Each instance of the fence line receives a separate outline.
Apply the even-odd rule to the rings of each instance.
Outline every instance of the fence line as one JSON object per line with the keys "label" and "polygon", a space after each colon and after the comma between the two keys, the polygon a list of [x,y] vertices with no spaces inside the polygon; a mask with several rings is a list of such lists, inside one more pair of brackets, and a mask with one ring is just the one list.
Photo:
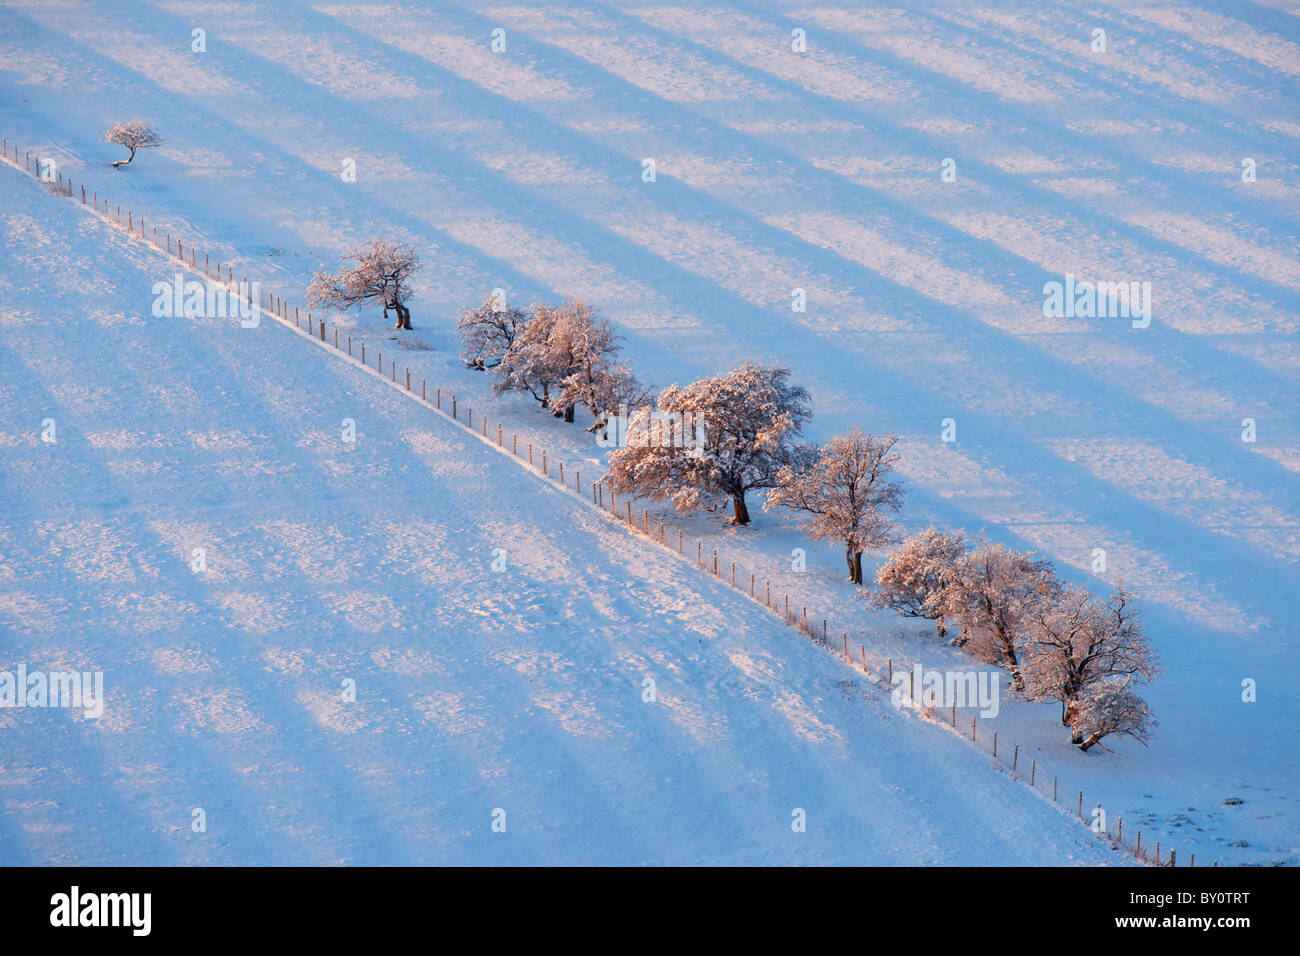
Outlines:
{"label": "fence line", "polygon": [[[449,419],[491,446],[487,414],[479,414],[479,429],[474,428],[473,408],[466,403],[462,414],[457,395],[449,391],[450,406],[444,406],[441,386],[432,383],[433,399],[429,399],[430,383],[422,377],[418,391],[414,389],[410,368],[405,366],[403,379],[398,379],[396,361],[376,350],[375,366],[370,365],[363,342],[357,356],[349,334],[341,344],[337,327],[329,338],[325,321],[305,312],[306,328],[302,324],[302,312],[274,293],[266,291],[256,303],[246,274],[236,281],[231,264],[217,262],[215,280],[233,294],[346,361],[361,367],[426,407]],[[858,656],[853,655],[846,630],[838,647],[832,642],[828,616],[813,615],[810,625],[808,606],[796,600],[794,613],[789,592],[774,600],[771,579],[763,579],[762,596],[757,593],[758,572],[731,561],[729,576],[723,576],[717,549],[705,560],[701,539],[697,539],[696,567],[768,610],[872,682],[892,693],[895,661],[868,653],[865,643],[857,643]],[[509,452],[504,447],[505,424],[496,422],[495,447],[540,477],[577,495],[579,501],[605,515],[607,519],[685,559],[683,528],[669,528],[660,515],[657,529],[650,524],[648,509],[643,506],[640,525],[634,519],[631,497],[623,500],[625,515],[619,511],[616,492],[601,479],[588,482],[592,501],[583,494],[581,470],[574,471],[572,485],[566,480],[562,461],[557,472],[549,468],[546,449],[540,449],[540,467],[534,459],[534,446],[528,442],[526,456],[520,453],[517,433],[512,432]],[[1047,800],[1061,806],[1062,790],[1059,777],[1042,772],[1033,758],[1027,775],[1019,761],[1019,745],[1013,741],[1011,761],[1007,760],[1005,743],[999,752],[998,731],[980,738],[976,713],[971,715],[969,742],[987,747],[997,767]],[[1084,791],[1080,790],[1072,812],[1075,818],[1116,849],[1126,851],[1142,863],[1159,866],[1176,866],[1176,852],[1170,847],[1144,845],[1140,829],[1131,844],[1125,842],[1121,817],[1113,834],[1106,819],[1085,811]],[[949,716],[918,700],[913,676],[911,692],[903,702],[923,719],[966,737],[957,722],[957,706],[950,707]],[[113,206],[95,190],[88,196],[84,182],[80,188],[81,205],[90,205],[107,223],[122,226],[121,205]],[[172,252],[172,235],[165,233],[165,254],[190,272],[200,272],[195,245],[176,238],[176,252]],[[128,208],[125,231],[134,239],[149,242],[162,253],[155,224],[150,241],[145,221]],[[0,152],[6,163],[22,171],[32,172],[32,153],[25,152],[25,166],[19,163],[19,145],[0,137]],[[59,171],[53,183],[41,174],[40,158],[36,159],[36,176],[64,197],[76,200],[73,182]],[[204,253],[201,271],[206,279],[214,281],[208,252]],[[675,548],[667,531],[678,533]],[[749,574],[748,588],[743,580],[746,570]],[[899,663],[908,672],[913,667]]]}

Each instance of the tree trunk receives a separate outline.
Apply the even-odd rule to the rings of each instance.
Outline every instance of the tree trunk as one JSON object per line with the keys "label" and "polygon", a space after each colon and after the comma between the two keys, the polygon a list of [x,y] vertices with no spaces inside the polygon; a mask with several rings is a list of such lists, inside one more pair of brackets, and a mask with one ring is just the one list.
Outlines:
{"label": "tree trunk", "polygon": [[1024,687],[1024,682],[1020,673],[1018,659],[1013,641],[1005,631],[1000,630],[999,635],[1006,659],[1006,665],[1011,675],[1013,688],[1017,691],[1022,691]]}
{"label": "tree trunk", "polygon": [[846,549],[846,561],[848,565],[850,582],[859,585],[863,584],[862,565],[862,552],[855,552],[851,547]]}
{"label": "tree trunk", "polygon": [[114,168],[130,164],[136,153],[136,149],[132,147],[128,147],[130,154],[126,160],[117,161],[111,164]]}
{"label": "tree trunk", "polygon": [[746,525],[750,523],[750,517],[745,498],[744,493],[742,492],[737,494],[733,494],[733,503],[734,511],[733,522],[738,525]]}
{"label": "tree trunk", "polygon": [[411,330],[410,317],[410,312],[404,305],[399,302],[394,304],[393,307],[397,312],[398,320],[395,328],[402,330]]}
{"label": "tree trunk", "polygon": [[1087,752],[1093,745],[1099,744],[1100,741],[1103,735],[1098,733],[1094,733],[1086,740],[1079,743],[1080,748],[1083,752]]}

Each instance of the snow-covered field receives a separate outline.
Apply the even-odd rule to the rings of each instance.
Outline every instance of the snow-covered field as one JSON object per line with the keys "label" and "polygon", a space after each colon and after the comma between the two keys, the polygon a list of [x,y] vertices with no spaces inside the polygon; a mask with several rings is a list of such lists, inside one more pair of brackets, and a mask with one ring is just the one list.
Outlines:
{"label": "snow-covered field", "polygon": [[[1161,722],[1152,746],[1079,754],[1046,707],[1004,706],[999,732],[1184,859],[1297,863],[1297,582],[1300,565],[1299,9],[1287,2],[918,4],[392,3],[9,1],[0,6],[0,132],[102,194],[298,302],[312,271],[364,238],[410,240],[422,253],[413,334],[434,348],[402,359],[594,476],[602,458],[589,435],[514,400],[488,400],[489,379],[456,363],[455,314],[501,286],[515,303],[580,295],[618,324],[637,374],[656,385],[690,381],[748,358],[787,364],[814,396],[813,439],[853,426],[902,434],[906,527],[960,527],[1049,556],[1067,576],[1103,592],[1121,578],[1140,595],[1165,672],[1147,694]],[[0,711],[0,862],[1123,862],[969,746],[911,717],[752,603],[614,526],[438,417],[275,325],[152,318],[152,288],[174,265],[8,167],[0,167],[0,483],[0,666],[104,669],[109,703],[97,723],[56,711]],[[780,516],[755,510],[755,527],[733,530],[711,516],[669,520],[834,615],[875,653],[943,668],[966,660],[926,631],[855,603],[837,549],[811,546]],[[1066,277],[1152,283],[1152,321],[1043,317],[1043,284]],[[167,143],[114,172],[102,129],[134,115],[151,118]],[[372,315],[339,318],[357,341],[396,352],[387,324]],[[808,548],[809,571],[790,572],[791,548]],[[658,680],[659,703],[641,702],[643,677]],[[808,832],[791,833],[792,808],[808,810]],[[192,808],[207,811],[208,833],[191,832]],[[1241,701],[1242,679],[1258,680],[1258,702]],[[507,810],[507,834],[490,832],[495,807]],[[357,703],[340,702],[343,679],[357,680]],[[340,440],[341,419],[357,421],[358,442]],[[58,443],[39,440],[44,419],[56,420]],[[189,570],[194,547],[206,549],[207,571]]]}

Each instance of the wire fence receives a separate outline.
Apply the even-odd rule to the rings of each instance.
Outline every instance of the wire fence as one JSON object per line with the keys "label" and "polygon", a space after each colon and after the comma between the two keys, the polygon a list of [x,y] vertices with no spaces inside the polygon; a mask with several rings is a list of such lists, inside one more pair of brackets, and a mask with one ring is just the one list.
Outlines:
{"label": "wire fence", "polygon": [[[231,295],[310,338],[314,343],[378,376],[416,401],[450,419],[558,487],[568,490],[626,529],[690,561],[689,544],[696,544],[695,568],[757,602],[866,679],[892,693],[895,673],[913,672],[908,696],[900,701],[924,719],[961,736],[993,757],[995,766],[1072,815],[1099,839],[1149,865],[1176,866],[1176,850],[1144,838],[1142,830],[1130,827],[1126,835],[1122,817],[1112,829],[1101,805],[1089,806],[1083,790],[1075,790],[1034,757],[1023,756],[1018,742],[999,740],[999,732],[980,728],[978,708],[927,706],[924,690],[918,695],[913,666],[869,652],[864,641],[850,641],[848,631],[831,626],[830,617],[780,587],[774,592],[772,579],[719,553],[715,547],[705,552],[702,539],[687,537],[683,529],[666,523],[662,515],[651,516],[647,506],[634,507],[634,498],[622,499],[599,478],[583,483],[581,470],[570,468],[534,442],[520,442],[517,434],[460,399],[454,391],[413,376],[409,367],[399,368],[394,358],[374,349],[373,360],[364,343],[353,344],[352,337],[270,291],[254,300],[247,275],[236,279],[232,265],[218,261],[213,269],[207,252],[199,259],[197,246],[165,232],[160,242],[156,224],[150,233],[145,220],[128,208],[124,222],[121,208],[81,183],[79,199],[109,223],[164,252],[184,267],[222,285]],[[34,175],[58,194],[76,200],[73,181],[36,156]],[[33,174],[33,155],[2,137],[0,144],[6,164]],[[1195,866],[1194,853],[1187,864]]]}

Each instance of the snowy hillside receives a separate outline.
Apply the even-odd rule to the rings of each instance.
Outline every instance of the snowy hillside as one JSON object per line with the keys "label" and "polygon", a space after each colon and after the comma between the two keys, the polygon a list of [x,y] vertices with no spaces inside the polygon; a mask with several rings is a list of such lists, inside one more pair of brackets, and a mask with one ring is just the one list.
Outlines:
{"label": "snowy hillside", "polygon": [[[1111,753],[1079,753],[1047,705],[1006,704],[991,726],[1132,825],[1203,862],[1297,864],[1297,581],[1300,577],[1300,189],[1300,17],[1288,3],[914,4],[885,10],[856,3],[389,3],[10,0],[0,7],[0,133],[76,180],[298,303],[314,271],[376,235],[412,243],[421,253],[407,363],[592,477],[604,470],[605,449],[522,398],[489,398],[490,378],[457,362],[456,315],[500,287],[514,305],[579,295],[616,324],[636,373],[651,384],[685,383],[749,360],[785,364],[812,395],[814,441],[854,426],[902,435],[903,526],[961,528],[1050,557],[1064,576],[1103,592],[1121,579],[1139,595],[1164,671],[1146,693],[1161,723],[1149,748],[1121,740]],[[890,707],[888,697],[735,592],[628,534],[448,423],[271,322],[249,331],[227,320],[153,318],[151,289],[175,264],[5,165],[0,210],[0,668],[75,663],[105,671],[108,705],[98,724],[55,711],[0,712],[0,862],[1125,862],[959,740]],[[844,581],[842,551],[806,541],[787,517],[752,504],[754,526],[733,529],[711,514],[667,519],[827,613],[875,656],[947,668],[971,665],[928,626],[868,610]],[[1068,280],[1151,283],[1150,321],[1044,315],[1044,285]],[[103,129],[140,115],[165,141],[121,170]],[[330,317],[359,344],[396,353],[392,326],[375,312]],[[489,831],[494,807],[507,809],[508,836]],[[808,810],[808,833],[790,832],[792,808]],[[656,678],[659,703],[641,702],[643,677]],[[190,831],[192,808],[207,810],[208,833]],[[807,549],[808,571],[792,571],[791,549]],[[345,678],[356,680],[357,703],[339,702]]]}

